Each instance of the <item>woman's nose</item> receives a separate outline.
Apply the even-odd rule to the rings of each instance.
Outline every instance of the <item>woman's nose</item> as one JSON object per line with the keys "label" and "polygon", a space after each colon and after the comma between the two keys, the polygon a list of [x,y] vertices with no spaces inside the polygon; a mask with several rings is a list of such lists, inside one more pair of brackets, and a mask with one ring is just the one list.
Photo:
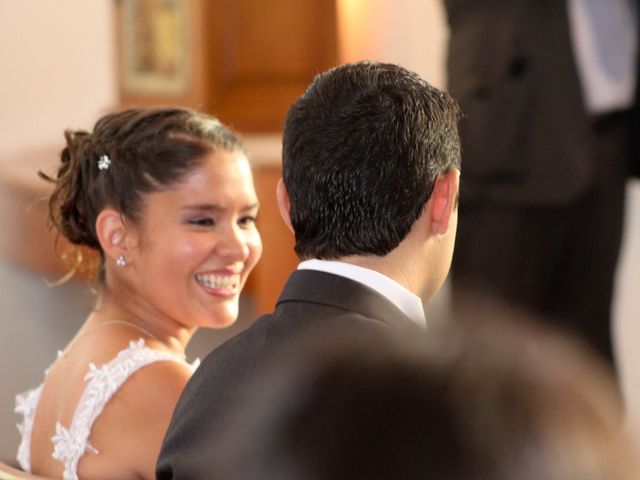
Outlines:
{"label": "woman's nose", "polygon": [[238,226],[233,226],[226,231],[224,236],[218,244],[217,249],[217,253],[223,257],[235,260],[245,260],[249,254],[249,248],[247,240],[243,231]]}

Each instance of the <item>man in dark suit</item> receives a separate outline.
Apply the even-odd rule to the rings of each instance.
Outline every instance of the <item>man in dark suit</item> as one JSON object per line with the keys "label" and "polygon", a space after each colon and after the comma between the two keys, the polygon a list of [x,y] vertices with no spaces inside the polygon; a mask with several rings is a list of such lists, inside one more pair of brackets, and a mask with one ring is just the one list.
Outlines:
{"label": "man in dark suit", "polygon": [[232,408],[247,376],[274,351],[287,351],[304,335],[346,331],[401,331],[426,325],[419,293],[428,299],[441,287],[450,267],[456,229],[460,152],[457,124],[459,112],[456,102],[447,94],[436,89],[415,74],[395,65],[363,62],[340,66],[318,75],[305,93],[293,105],[287,115],[283,137],[283,176],[276,193],[282,217],[296,235],[296,252],[303,261],[285,285],[274,312],[258,319],[252,326],[208,355],[188,384],[176,408],[162,448],[157,467],[157,478],[207,478],[209,470],[207,450],[215,449],[222,422],[232,415],[243,415]]}
{"label": "man in dark suit", "polygon": [[465,183],[461,193],[461,221],[453,267],[453,302],[457,317],[478,323],[483,315],[496,316],[496,311],[521,312],[576,333],[614,364],[610,319],[615,270],[622,237],[625,182],[629,174],[631,139],[631,114],[635,100],[636,38],[632,1],[550,0],[445,0],[450,29],[448,62],[449,90],[458,99],[465,116],[459,127],[465,158]]}

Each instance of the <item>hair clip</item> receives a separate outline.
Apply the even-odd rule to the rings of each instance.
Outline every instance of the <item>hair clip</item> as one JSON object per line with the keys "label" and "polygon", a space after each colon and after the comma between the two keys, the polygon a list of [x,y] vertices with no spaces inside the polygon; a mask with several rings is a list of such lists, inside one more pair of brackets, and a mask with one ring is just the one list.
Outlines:
{"label": "hair clip", "polygon": [[111,162],[110,158],[106,155],[103,155],[99,157],[98,166],[99,170],[106,170],[110,167]]}

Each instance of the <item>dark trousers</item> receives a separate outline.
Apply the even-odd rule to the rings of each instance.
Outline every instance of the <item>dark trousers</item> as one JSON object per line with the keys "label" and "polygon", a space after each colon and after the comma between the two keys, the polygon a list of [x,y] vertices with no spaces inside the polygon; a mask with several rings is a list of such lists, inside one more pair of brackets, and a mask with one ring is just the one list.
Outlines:
{"label": "dark trousers", "polygon": [[[452,273],[454,319],[468,324],[498,315],[524,316],[544,321],[554,326],[578,335],[615,366],[611,324],[611,307],[617,261],[621,244],[624,216],[625,186],[628,170],[630,135],[628,115],[618,114],[593,121],[595,168],[596,174],[591,188],[571,204],[552,208],[519,207],[487,204],[466,204],[462,198]],[[558,159],[557,169],[562,169],[562,159]]]}

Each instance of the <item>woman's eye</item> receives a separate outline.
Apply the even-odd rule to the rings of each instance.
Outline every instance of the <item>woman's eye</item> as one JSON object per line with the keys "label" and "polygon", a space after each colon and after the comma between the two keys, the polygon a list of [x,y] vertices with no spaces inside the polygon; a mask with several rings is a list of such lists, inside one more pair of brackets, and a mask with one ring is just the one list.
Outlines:
{"label": "woman's eye", "polygon": [[199,218],[195,219],[188,220],[189,225],[202,226],[213,226],[215,222],[212,218]]}
{"label": "woman's eye", "polygon": [[254,225],[256,221],[256,217],[254,216],[243,216],[245,217],[241,217],[238,221],[239,226],[244,228],[248,228]]}

